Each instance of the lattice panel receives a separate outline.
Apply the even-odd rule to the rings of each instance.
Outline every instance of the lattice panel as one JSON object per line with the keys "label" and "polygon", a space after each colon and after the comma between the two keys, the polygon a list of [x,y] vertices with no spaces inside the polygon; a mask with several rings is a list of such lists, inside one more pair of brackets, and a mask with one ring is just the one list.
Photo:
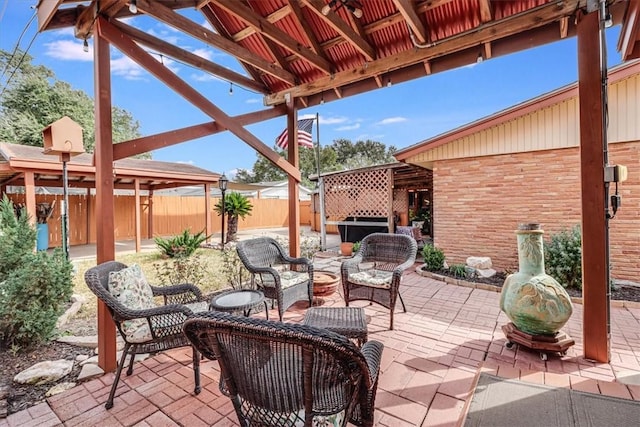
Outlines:
{"label": "lattice panel", "polygon": [[350,217],[387,217],[389,213],[389,192],[392,184],[388,169],[376,169],[367,171],[339,174],[325,177],[325,205],[326,215],[341,218]]}
{"label": "lattice panel", "polygon": [[408,191],[404,189],[393,189],[393,212],[408,212],[409,206]]}

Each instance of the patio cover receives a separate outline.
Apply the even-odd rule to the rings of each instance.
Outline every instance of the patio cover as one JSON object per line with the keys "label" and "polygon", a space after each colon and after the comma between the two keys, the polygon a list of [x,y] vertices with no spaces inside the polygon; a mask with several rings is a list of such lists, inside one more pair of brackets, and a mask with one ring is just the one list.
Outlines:
{"label": "patio cover", "polygon": [[[127,0],[40,0],[37,9],[39,31],[73,27],[76,37],[85,40],[93,36],[96,115],[96,173],[99,210],[103,213],[102,229],[98,231],[98,262],[114,258],[112,160],[228,130],[287,173],[289,181],[290,249],[293,255],[299,253],[299,226],[298,185],[301,181],[297,140],[297,109],[335,100],[458,67],[540,45],[578,34],[578,57],[580,81],[583,212],[584,247],[585,281],[585,356],[602,362],[608,359],[606,288],[606,224],[602,208],[605,204],[604,162],[604,94],[601,89],[602,75],[601,34],[607,14],[624,26],[620,42],[624,61],[640,56],[638,45],[640,0],[524,0],[520,1],[468,0],[383,0],[356,2],[349,0],[330,2],[326,0],[137,0],[137,13],[165,24],[215,49],[236,57],[247,74],[239,73],[183,49],[134,26]],[[111,105],[110,50],[111,44],[214,120],[174,131],[113,145],[111,130]],[[142,46],[264,95],[264,104],[271,108],[231,117],[147,52]],[[286,114],[289,139],[286,159],[282,158],[243,126]],[[103,306],[99,311],[101,367],[114,370],[115,330]],[[193,20],[177,10],[194,7],[201,16]],[[348,10],[361,7],[362,15],[357,17]]]}

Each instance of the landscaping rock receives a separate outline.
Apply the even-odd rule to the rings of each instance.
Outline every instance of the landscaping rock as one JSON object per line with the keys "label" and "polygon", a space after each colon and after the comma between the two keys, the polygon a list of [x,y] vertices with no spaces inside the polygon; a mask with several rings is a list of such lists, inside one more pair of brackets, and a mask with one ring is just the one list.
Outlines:
{"label": "landscaping rock", "polygon": [[487,278],[492,277],[496,275],[496,270],[492,269],[476,269],[476,274],[480,277]]}
{"label": "landscaping rock", "polygon": [[486,269],[490,269],[492,266],[492,262],[490,257],[476,257],[472,256],[467,258],[466,263],[468,266],[479,270]]}
{"label": "landscaping rock", "polygon": [[38,363],[25,370],[22,371],[14,377],[14,381],[21,384],[41,385],[57,381],[70,373],[73,367],[73,360],[61,360],[63,359],[55,361],[46,361]]}
{"label": "landscaping rock", "polygon": [[45,394],[46,397],[50,397],[63,392],[72,388],[75,387],[76,383],[74,382],[65,382],[57,384],[48,390]]}
{"label": "landscaping rock", "polygon": [[105,373],[100,367],[94,364],[85,364],[82,368],[79,374],[77,379],[78,381],[87,380],[96,377],[101,376]]}
{"label": "landscaping rock", "polygon": [[88,359],[89,357],[90,356],[86,355],[81,354],[76,356],[75,360],[79,362],[82,362]]}
{"label": "landscaping rock", "polygon": [[82,306],[82,304],[86,302],[86,298],[78,294],[74,294],[71,298],[72,304],[58,319],[56,323],[56,328],[59,329],[67,323],[70,317],[74,315],[79,311]]}
{"label": "landscaping rock", "polygon": [[57,338],[56,341],[73,345],[86,348],[92,348],[97,347],[98,343],[98,335],[92,335],[90,336],[62,336]]}

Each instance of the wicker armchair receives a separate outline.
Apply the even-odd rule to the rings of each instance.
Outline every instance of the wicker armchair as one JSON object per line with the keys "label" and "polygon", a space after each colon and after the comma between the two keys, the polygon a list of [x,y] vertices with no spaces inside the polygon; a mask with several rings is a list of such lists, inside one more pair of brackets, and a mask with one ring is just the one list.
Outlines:
{"label": "wicker armchair", "polygon": [[373,233],[364,238],[358,251],[355,256],[342,262],[341,269],[341,275],[345,302],[348,307],[350,301],[366,300],[380,304],[390,310],[390,329],[393,329],[394,312],[396,301],[399,297],[404,313],[406,308],[399,291],[400,284],[403,272],[414,264],[417,251],[417,246],[415,238],[402,234]]}
{"label": "wicker armchair", "polygon": [[[89,269],[85,274],[85,282],[98,299],[105,303],[125,343],[121,358],[118,363],[114,381],[105,406],[108,409],[112,408],[115,393],[127,356],[131,356],[126,375],[131,375],[133,371],[133,363],[136,354],[151,353],[174,348],[191,345],[182,331],[182,326],[187,317],[194,313],[186,304],[192,304],[200,302],[201,307],[203,299],[201,292],[195,285],[185,284],[163,287],[150,286],[154,297],[162,295],[165,305],[143,310],[132,310],[124,305],[110,293],[108,285],[110,273],[125,269],[127,265],[113,261],[109,261]],[[138,336],[136,340],[126,334],[124,323],[128,321],[141,322],[150,334],[146,339]],[[194,393],[199,394],[201,390],[199,369],[200,355],[193,346],[193,364],[195,384]],[[205,309],[208,303],[204,303]]]}
{"label": "wicker armchair", "polygon": [[374,404],[383,345],[376,341],[368,341],[360,350],[344,336],[327,330],[303,325],[234,316],[226,313],[210,312],[195,315],[184,323],[185,334],[205,357],[219,360],[221,372],[220,388],[223,393],[230,397],[241,426],[255,425],[266,426],[322,425],[325,420],[332,425],[345,425],[349,422],[359,426],[372,426],[374,421]]}
{"label": "wicker armchair", "polygon": [[313,298],[313,266],[310,260],[303,258],[293,258],[287,255],[282,247],[276,240],[268,237],[261,237],[238,242],[236,249],[240,259],[252,276],[252,284],[264,292],[265,297],[276,301],[278,306],[278,314],[281,322],[285,311],[296,302],[302,300],[307,300],[311,306]]}

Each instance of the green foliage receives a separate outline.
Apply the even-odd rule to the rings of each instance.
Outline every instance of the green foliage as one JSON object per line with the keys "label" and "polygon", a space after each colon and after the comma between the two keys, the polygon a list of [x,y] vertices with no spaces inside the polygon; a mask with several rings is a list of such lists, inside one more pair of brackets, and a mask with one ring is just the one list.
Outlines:
{"label": "green foliage", "polygon": [[359,241],[355,241],[352,248],[353,253],[355,253],[359,250],[361,246],[361,242]]}
{"label": "green foliage", "polygon": [[[224,210],[227,215],[227,232],[225,238],[225,243],[231,241],[235,241],[236,239],[239,218],[244,218],[251,213],[253,206],[247,197],[237,192],[232,192],[225,195],[224,202]],[[223,209],[222,198],[217,203],[214,208],[218,215],[221,215]]]}
{"label": "green foliage", "polygon": [[158,262],[153,264],[159,284],[164,286],[188,283],[201,287],[208,274],[206,264],[200,255],[197,254],[193,256],[180,256]]}
{"label": "green foliage", "polygon": [[[56,79],[53,71],[46,67],[33,65],[31,56],[27,54],[18,68],[18,60],[25,52],[18,51],[7,68],[11,73],[15,72],[0,101],[0,140],[7,142],[33,146],[43,146],[42,129],[66,115],[79,124],[83,129],[84,149],[89,152],[93,152],[95,143],[94,101],[83,91],[73,89],[70,84]],[[112,110],[114,143],[140,137],[139,124],[127,111],[114,106]],[[0,50],[0,68],[4,69],[10,58],[9,52]],[[149,152],[135,157],[142,158],[152,158]],[[0,80],[0,85],[7,83]]]}
{"label": "green foliage", "polygon": [[36,231],[29,223],[26,214],[15,215],[13,205],[5,195],[0,203],[0,344],[11,347],[24,347],[44,341],[52,336],[58,316],[62,313],[63,304],[69,300],[73,288],[71,275],[72,265],[64,256],[61,250],[55,250],[51,255],[46,252],[34,252]]}
{"label": "green foliage", "polygon": [[579,225],[575,225],[570,231],[565,229],[558,233],[551,235],[549,241],[545,241],[544,249],[545,255],[545,267],[546,273],[552,276],[565,288],[569,288],[582,289],[581,252],[581,231]]}
{"label": "green foliage", "polygon": [[425,264],[425,268],[430,271],[436,271],[441,270],[444,266],[445,256],[443,251],[430,244],[426,244],[423,249],[422,252]]}
{"label": "green foliage", "polygon": [[203,231],[193,235],[189,233],[189,229],[185,229],[182,233],[176,236],[168,238],[156,237],[154,240],[163,255],[171,258],[188,257],[192,255],[207,238]]}
{"label": "green foliage", "polygon": [[467,269],[465,265],[463,264],[453,264],[448,267],[448,270],[454,277],[459,278],[467,278],[468,276]]}

